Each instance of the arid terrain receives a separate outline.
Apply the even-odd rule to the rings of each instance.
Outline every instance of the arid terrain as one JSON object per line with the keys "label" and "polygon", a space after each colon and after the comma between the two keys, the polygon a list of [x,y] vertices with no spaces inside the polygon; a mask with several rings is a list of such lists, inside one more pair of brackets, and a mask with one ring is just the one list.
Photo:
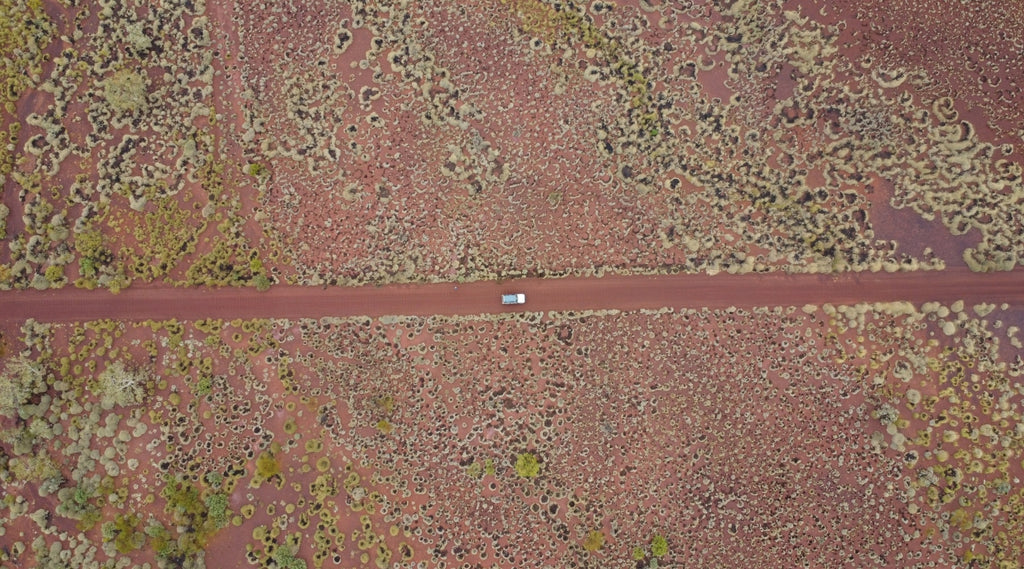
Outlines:
{"label": "arid terrain", "polygon": [[192,285],[355,284],[618,273],[701,272],[815,272],[931,270],[963,265],[981,271],[1012,269],[1024,250],[1020,97],[1024,14],[1018,4],[972,2],[948,11],[932,0],[906,3],[860,1],[839,10],[827,2],[564,2],[560,0],[435,2],[220,2],[104,3],[9,0],[4,3],[7,103],[0,120],[9,140],[0,155],[7,248],[0,249],[0,286],[7,288],[100,287],[119,290],[134,284]]}
{"label": "arid terrain", "polygon": [[222,567],[254,565],[288,567],[293,557],[317,566],[462,566],[629,567],[657,560],[668,565],[723,566],[789,564],[921,567],[958,565],[972,559],[983,565],[1012,567],[1022,552],[1020,379],[1022,307],[957,302],[741,309],[519,313],[488,316],[169,321],[26,325],[4,328],[5,380],[1,411],[6,414],[4,541],[11,559],[32,559],[49,568],[63,549],[79,567],[108,558],[172,566],[176,559]]}
{"label": "arid terrain", "polygon": [[[163,0],[0,0],[0,568],[621,567],[1021,567],[1024,562],[1024,272],[1024,3],[991,1],[517,0]],[[499,293],[526,292],[524,306],[501,306]]]}

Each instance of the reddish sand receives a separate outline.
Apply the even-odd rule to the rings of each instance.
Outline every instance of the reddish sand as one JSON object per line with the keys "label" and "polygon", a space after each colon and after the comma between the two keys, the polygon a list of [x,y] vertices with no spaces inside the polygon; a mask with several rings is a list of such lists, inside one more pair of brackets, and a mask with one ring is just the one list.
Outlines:
{"label": "reddish sand", "polygon": [[[725,275],[608,276],[601,278],[528,279],[500,282],[413,284],[349,288],[324,288],[277,286],[262,294],[251,288],[188,289],[132,288],[115,295],[100,290],[14,291],[0,295],[0,321],[16,321],[31,318],[42,321],[78,321],[99,319],[134,320],[181,318],[297,318],[325,316],[467,314],[523,310],[534,311],[604,309],[636,310],[669,307],[706,308],[768,306],[795,306],[818,303],[851,304],[861,302],[909,301],[915,303],[934,301],[985,301],[1024,305],[1024,271],[978,274],[960,268],[937,272],[883,273],[831,275]],[[526,292],[528,301],[525,306],[501,306],[498,297],[503,292]]]}

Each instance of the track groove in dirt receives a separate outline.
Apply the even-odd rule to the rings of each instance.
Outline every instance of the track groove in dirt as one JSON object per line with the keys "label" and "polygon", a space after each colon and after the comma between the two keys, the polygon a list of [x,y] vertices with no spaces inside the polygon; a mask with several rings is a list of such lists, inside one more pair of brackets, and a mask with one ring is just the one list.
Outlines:
{"label": "track groove in dirt", "polygon": [[[595,309],[713,308],[767,306],[800,306],[807,304],[906,301],[914,303],[957,300],[1024,305],[1024,271],[977,274],[963,268],[939,272],[855,273],[836,275],[714,275],[608,276],[599,278],[527,279],[499,282],[408,284],[346,288],[276,286],[265,293],[246,288],[199,289],[131,288],[114,295],[102,290],[11,291],[0,293],[0,321],[21,321],[28,318],[52,322],[109,319],[131,321],[154,319],[314,318],[327,316],[446,315],[530,311],[573,311]],[[498,296],[504,292],[526,292],[528,303],[522,306],[501,306]]]}

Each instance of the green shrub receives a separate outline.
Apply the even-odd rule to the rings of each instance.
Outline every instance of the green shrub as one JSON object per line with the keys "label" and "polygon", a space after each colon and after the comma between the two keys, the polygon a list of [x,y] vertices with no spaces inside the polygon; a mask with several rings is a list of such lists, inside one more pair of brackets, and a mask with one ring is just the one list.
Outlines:
{"label": "green shrub", "polygon": [[584,550],[591,552],[595,552],[603,547],[605,539],[604,533],[599,530],[593,530],[588,535],[583,544]]}
{"label": "green shrub", "polygon": [[103,89],[102,93],[105,100],[115,111],[127,113],[131,113],[140,109],[147,105],[147,80],[144,75],[129,69],[121,69],[100,83]]}
{"label": "green shrub", "polygon": [[279,569],[307,569],[307,565],[306,561],[296,556],[298,549],[298,545],[291,543],[286,543],[277,546],[271,556],[272,560]]}
{"label": "green shrub", "polygon": [[202,374],[196,382],[194,390],[195,394],[200,397],[207,395],[212,391],[212,383],[213,385],[212,377],[206,374]]}
{"label": "green shrub", "polygon": [[113,541],[118,552],[124,554],[128,554],[141,548],[145,544],[146,534],[138,530],[141,520],[136,514],[118,514],[113,522],[105,522],[102,527],[102,534],[104,542]]}
{"label": "green shrub", "polygon": [[662,536],[657,534],[652,538],[651,545],[651,552],[656,557],[664,557],[668,552],[668,545],[666,539]]}
{"label": "green shrub", "polygon": [[60,501],[55,510],[58,515],[78,521],[77,527],[85,532],[98,522],[102,514],[100,509],[92,500],[98,495],[99,485],[95,478],[90,478],[81,481],[76,487],[64,487],[57,493]]}
{"label": "green shrub", "polygon": [[271,286],[271,282],[267,276],[262,273],[258,273],[253,276],[251,283],[258,291],[263,292],[267,291]]}
{"label": "green shrub", "polygon": [[206,506],[200,498],[199,492],[191,482],[181,478],[168,476],[165,482],[165,486],[161,492],[166,501],[165,511],[173,515],[180,525],[191,525],[196,519],[205,516]]}
{"label": "green shrub", "polygon": [[248,167],[248,174],[254,177],[261,178],[269,175],[269,169],[265,165],[258,163],[251,163]]}
{"label": "green shrub", "polygon": [[280,475],[281,471],[280,463],[274,454],[265,450],[257,457],[256,464],[256,477],[258,480],[265,481]]}
{"label": "green shrub", "polygon": [[515,465],[515,470],[518,476],[525,478],[532,478],[537,476],[540,471],[541,465],[534,454],[526,452],[518,455]]}
{"label": "green shrub", "polygon": [[214,525],[218,529],[226,526],[230,520],[230,512],[228,508],[229,502],[227,495],[220,493],[216,493],[208,496],[205,500],[205,504],[208,510],[208,518]]}

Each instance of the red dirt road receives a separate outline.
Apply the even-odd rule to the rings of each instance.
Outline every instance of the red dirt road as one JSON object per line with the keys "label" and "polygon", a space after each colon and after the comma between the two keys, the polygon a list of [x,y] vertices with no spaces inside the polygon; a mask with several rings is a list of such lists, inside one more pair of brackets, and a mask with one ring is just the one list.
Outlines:
{"label": "red dirt road", "polygon": [[[988,302],[1024,306],[1024,270],[979,275],[960,268],[938,272],[864,273],[833,275],[729,275],[611,276],[600,278],[526,279],[502,282],[488,282],[391,285],[378,287],[328,288],[277,286],[262,294],[251,288],[195,289],[157,288],[130,288],[116,295],[101,290],[11,291],[0,293],[0,322],[22,321],[28,318],[51,322],[108,319],[132,321],[155,319],[313,318],[327,316],[469,314],[528,311],[560,311],[598,309],[719,308],[765,306],[801,306],[806,304],[908,301],[917,304],[930,301]],[[501,306],[499,296],[502,292],[526,292],[527,304],[520,306]]]}

